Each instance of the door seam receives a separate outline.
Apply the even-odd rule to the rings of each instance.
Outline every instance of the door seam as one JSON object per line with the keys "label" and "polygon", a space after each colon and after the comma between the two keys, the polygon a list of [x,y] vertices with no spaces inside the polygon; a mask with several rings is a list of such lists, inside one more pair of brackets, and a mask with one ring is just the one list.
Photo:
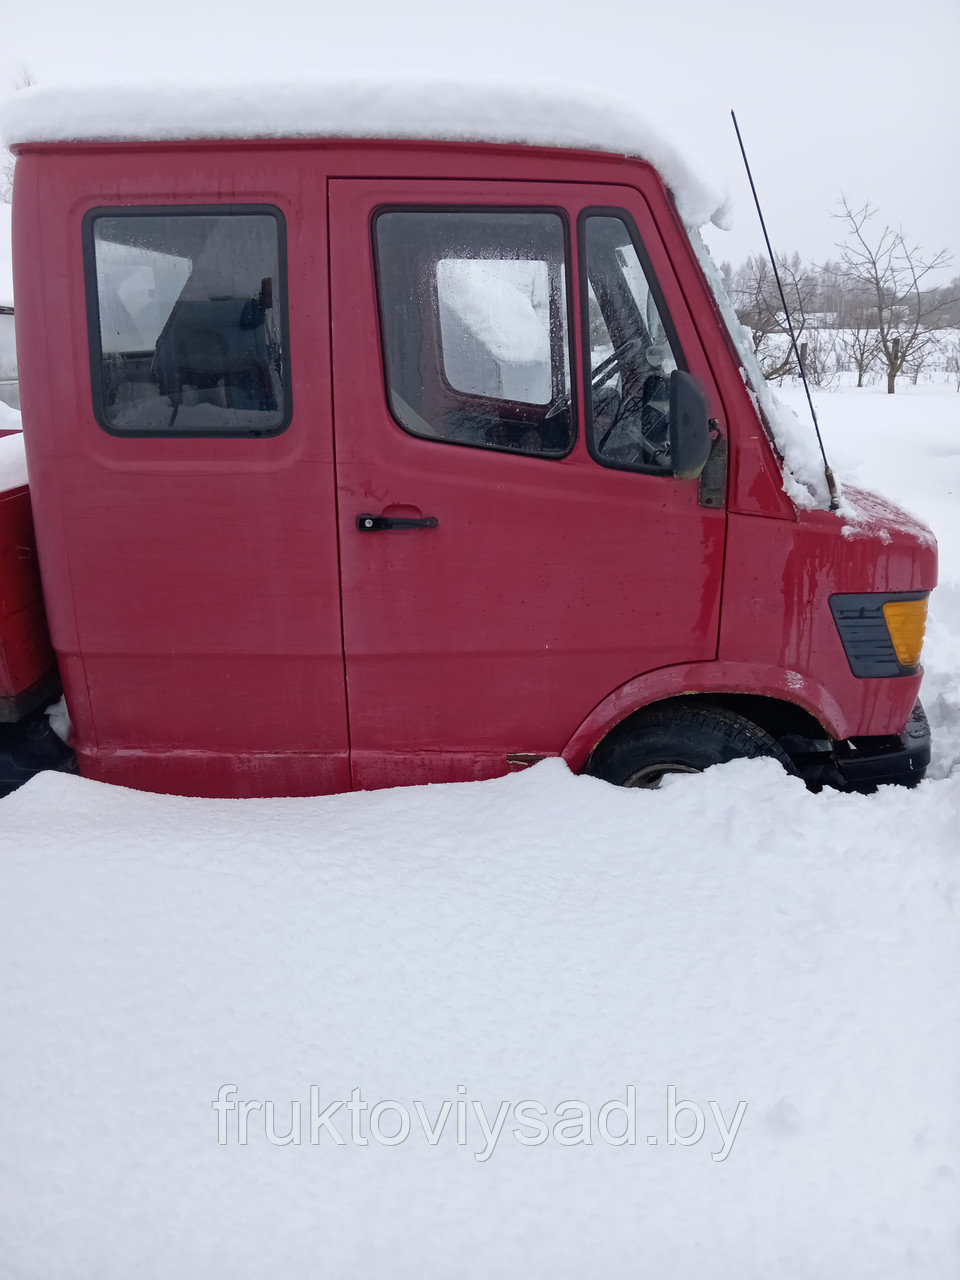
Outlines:
{"label": "door seam", "polygon": [[340,624],[340,641],[346,729],[347,763],[350,790],[354,790],[354,766],[352,750],[352,730],[350,708],[350,695],[347,665],[343,589],[343,565],[340,511],[339,476],[337,453],[335,368],[334,361],[334,297],[332,273],[332,239],[331,187],[333,180],[329,175],[325,178],[326,190],[326,265],[328,296],[328,333],[327,337],[330,378],[330,431],[333,471],[333,496],[336,545],[338,606]]}

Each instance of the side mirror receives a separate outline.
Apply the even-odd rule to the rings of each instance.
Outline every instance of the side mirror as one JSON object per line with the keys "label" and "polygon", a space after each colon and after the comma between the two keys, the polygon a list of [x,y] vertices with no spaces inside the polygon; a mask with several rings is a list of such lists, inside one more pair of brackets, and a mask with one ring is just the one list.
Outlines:
{"label": "side mirror", "polygon": [[670,408],[669,415],[672,470],[675,479],[690,479],[698,477],[706,464],[712,445],[708,424],[709,412],[706,398],[697,380],[686,371],[674,369],[670,377]]}

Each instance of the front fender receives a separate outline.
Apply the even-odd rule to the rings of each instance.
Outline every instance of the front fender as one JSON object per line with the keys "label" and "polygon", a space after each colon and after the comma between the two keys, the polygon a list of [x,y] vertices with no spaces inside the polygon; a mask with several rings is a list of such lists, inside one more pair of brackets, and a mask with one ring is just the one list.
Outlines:
{"label": "front fender", "polygon": [[840,705],[825,687],[802,673],[772,666],[743,662],[712,661],[661,668],[628,681],[597,705],[576,730],[560,755],[573,771],[579,771],[596,745],[619,723],[634,712],[667,698],[693,694],[739,694],[768,697],[793,704],[812,715],[823,727],[829,738],[840,739],[850,736],[849,725]]}

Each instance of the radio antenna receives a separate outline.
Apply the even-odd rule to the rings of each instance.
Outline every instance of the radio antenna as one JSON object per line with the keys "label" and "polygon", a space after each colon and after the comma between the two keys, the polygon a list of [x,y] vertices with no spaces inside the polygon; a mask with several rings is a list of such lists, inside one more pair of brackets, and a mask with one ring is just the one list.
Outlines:
{"label": "radio antenna", "polygon": [[830,497],[830,510],[837,510],[839,506],[839,494],[834,476],[826,456],[818,421],[808,384],[799,347],[797,342],[790,312],[786,299],[750,167],[735,112],[730,110],[737,138],[759,219],[782,305],[792,346],[808,403],[823,461],[825,478]]}

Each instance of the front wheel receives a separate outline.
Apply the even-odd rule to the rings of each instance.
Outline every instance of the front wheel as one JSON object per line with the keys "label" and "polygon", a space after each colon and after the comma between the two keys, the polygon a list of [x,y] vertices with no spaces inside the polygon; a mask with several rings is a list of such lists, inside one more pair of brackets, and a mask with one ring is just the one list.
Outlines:
{"label": "front wheel", "polygon": [[656,787],[665,775],[673,773],[698,773],[712,766],[740,758],[774,758],[792,775],[797,772],[788,755],[773,737],[744,717],[724,708],[700,704],[689,706],[672,704],[644,711],[610,734],[593,752],[585,772],[620,786],[646,788]]}

